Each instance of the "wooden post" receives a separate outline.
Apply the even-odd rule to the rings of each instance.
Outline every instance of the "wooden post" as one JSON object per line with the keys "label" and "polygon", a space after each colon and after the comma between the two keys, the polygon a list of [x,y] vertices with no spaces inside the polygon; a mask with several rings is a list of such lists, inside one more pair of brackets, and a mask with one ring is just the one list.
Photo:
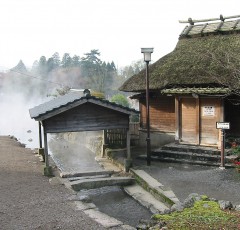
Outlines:
{"label": "wooden post", "polygon": [[127,134],[127,144],[126,142],[127,146],[126,145],[127,149],[127,157],[124,162],[124,168],[125,172],[128,172],[130,168],[131,166],[132,168],[132,161],[130,149],[130,130],[128,129],[126,130]]}
{"label": "wooden post", "polygon": [[128,128],[127,133],[127,159],[131,159],[130,143],[130,131]]}
{"label": "wooden post", "polygon": [[103,141],[102,146],[101,157],[102,159],[105,155],[106,143],[106,130],[103,130]]}
{"label": "wooden post", "polygon": [[47,133],[44,127],[44,125],[43,125],[44,141],[44,148],[45,164],[44,171],[44,175],[49,177],[53,176],[53,173],[52,168],[53,167],[49,166],[48,149],[47,137]]}
{"label": "wooden post", "polygon": [[180,114],[179,103],[180,105],[179,101],[179,97],[175,97],[175,130],[176,128],[175,135],[175,141],[179,142],[180,136],[179,132],[180,130]]}
{"label": "wooden post", "polygon": [[41,127],[41,123],[39,120],[38,124],[39,122],[39,148],[42,148],[42,132]]}
{"label": "wooden post", "polygon": [[224,157],[225,153],[224,154],[225,146],[225,130],[223,129],[221,129],[221,164],[219,168],[221,169],[225,169],[225,155]]}
{"label": "wooden post", "polygon": [[47,134],[43,125],[44,135],[44,149],[45,159],[45,163],[46,167],[49,167],[48,150],[47,138]]}

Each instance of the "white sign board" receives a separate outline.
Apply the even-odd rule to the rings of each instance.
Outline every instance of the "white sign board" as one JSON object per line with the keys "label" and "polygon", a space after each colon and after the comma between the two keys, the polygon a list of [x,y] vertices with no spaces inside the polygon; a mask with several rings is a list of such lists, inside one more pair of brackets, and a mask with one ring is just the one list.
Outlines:
{"label": "white sign board", "polygon": [[230,123],[228,122],[216,122],[216,128],[219,129],[230,129]]}
{"label": "white sign board", "polygon": [[203,113],[201,114],[204,116],[215,116],[215,107],[213,106],[203,106],[202,109]]}

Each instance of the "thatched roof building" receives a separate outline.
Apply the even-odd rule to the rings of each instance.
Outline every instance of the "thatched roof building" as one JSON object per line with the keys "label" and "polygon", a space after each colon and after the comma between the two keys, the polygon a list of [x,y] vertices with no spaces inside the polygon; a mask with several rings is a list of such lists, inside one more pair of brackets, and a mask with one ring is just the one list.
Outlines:
{"label": "thatched roof building", "polygon": [[[204,89],[209,87],[213,88],[218,87],[219,92],[231,89],[240,89],[240,82],[238,79],[240,71],[240,19],[227,21],[221,16],[220,20],[208,23],[194,24],[193,20],[189,20],[190,24],[186,26],[180,35],[176,47],[172,52],[161,58],[149,67],[149,71],[150,83],[149,87],[151,91],[158,90],[168,89],[165,93],[169,93],[170,89],[174,89],[179,88],[184,89],[187,87],[192,87]],[[141,92],[145,91],[145,70],[143,70],[126,81],[120,88],[121,91],[132,92]]]}

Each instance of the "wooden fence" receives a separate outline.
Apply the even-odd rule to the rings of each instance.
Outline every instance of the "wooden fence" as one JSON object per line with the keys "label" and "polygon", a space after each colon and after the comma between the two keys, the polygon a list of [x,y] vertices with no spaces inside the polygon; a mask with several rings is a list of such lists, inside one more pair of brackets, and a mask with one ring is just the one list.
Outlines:
{"label": "wooden fence", "polygon": [[[105,133],[105,142],[109,147],[116,148],[125,148],[127,143],[127,130],[125,129],[116,129],[112,130],[106,130]],[[139,123],[137,122],[135,123],[130,123],[129,129],[131,138],[135,140],[139,138]]]}

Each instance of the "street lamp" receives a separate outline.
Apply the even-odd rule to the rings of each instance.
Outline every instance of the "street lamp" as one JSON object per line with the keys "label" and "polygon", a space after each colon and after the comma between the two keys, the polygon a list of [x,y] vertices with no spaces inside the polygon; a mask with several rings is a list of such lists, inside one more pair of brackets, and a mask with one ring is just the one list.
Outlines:
{"label": "street lamp", "polygon": [[144,60],[146,63],[146,120],[147,136],[146,140],[147,144],[147,165],[150,166],[151,162],[151,151],[150,134],[150,125],[149,108],[149,63],[151,60],[151,53],[153,53],[153,48],[141,48],[141,53],[145,54],[144,55]]}

